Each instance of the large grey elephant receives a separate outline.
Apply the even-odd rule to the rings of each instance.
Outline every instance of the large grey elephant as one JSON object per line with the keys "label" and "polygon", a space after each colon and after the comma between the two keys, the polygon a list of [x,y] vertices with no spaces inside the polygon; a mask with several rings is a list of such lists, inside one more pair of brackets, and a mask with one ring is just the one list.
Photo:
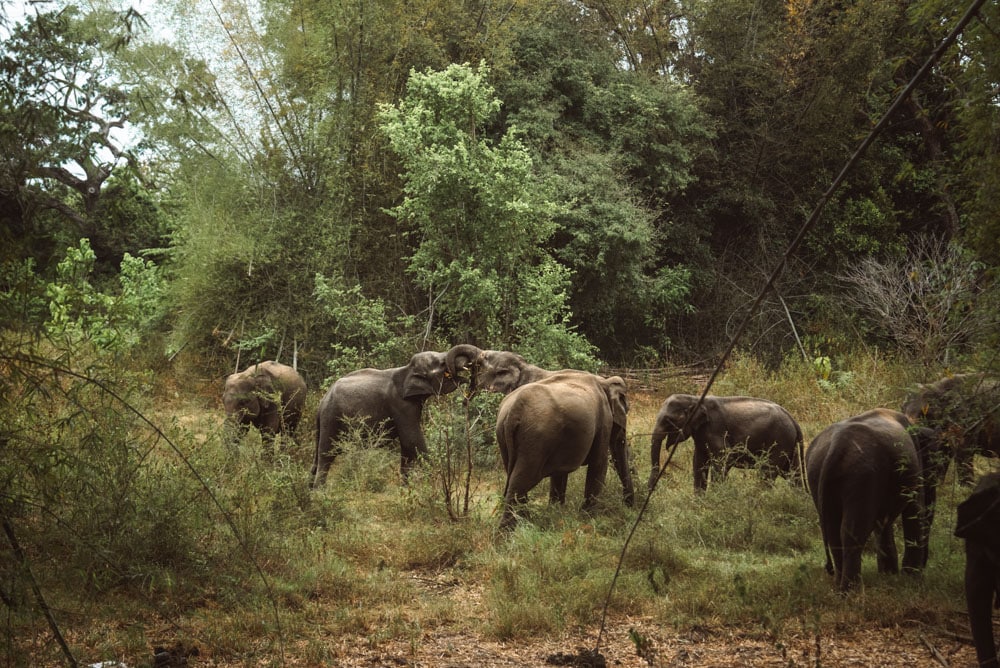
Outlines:
{"label": "large grey elephant", "polygon": [[649,488],[653,487],[660,470],[660,450],[665,438],[668,448],[693,436],[694,442],[693,474],[695,491],[706,490],[710,470],[714,479],[723,479],[731,467],[762,467],[763,472],[772,478],[779,474],[794,480],[800,480],[803,437],[799,425],[783,407],[771,401],[752,397],[732,396],[706,396],[699,407],[698,396],[687,394],[672,394],[664,401],[657,416],[651,439],[651,468]]}
{"label": "large grey elephant", "polygon": [[999,664],[993,631],[992,614],[994,607],[1000,607],[1000,473],[994,472],[982,477],[969,497],[958,506],[955,535],[965,540],[966,555],[965,578],[966,603],[979,666],[997,668]]}
{"label": "large grey elephant", "polygon": [[971,485],[974,479],[973,459],[975,454],[995,457],[1000,455],[1000,381],[980,373],[950,375],[931,384],[921,385],[910,393],[902,407],[902,411],[915,423],[924,425],[937,431],[952,443],[959,481],[965,485]]}
{"label": "large grey elephant", "polygon": [[[387,438],[399,440],[401,449],[401,474],[406,477],[418,456],[426,454],[427,448],[421,425],[422,410],[425,402],[431,396],[448,394],[457,389],[460,380],[457,371],[450,371],[445,361],[449,353],[426,351],[413,355],[406,366],[387,369],[366,368],[347,374],[332,385],[320,402],[317,413],[316,451],[312,471],[312,486],[317,487],[324,484],[328,470],[338,451],[338,442],[352,423],[362,423],[369,429],[385,429]],[[479,350],[470,346],[471,353]],[[466,349],[463,344],[456,349]]]}
{"label": "large grey elephant", "polygon": [[516,507],[526,501],[528,492],[547,476],[551,478],[550,501],[564,503],[568,474],[583,466],[587,467],[584,508],[591,507],[603,488],[610,454],[623,487],[625,502],[631,506],[634,502],[634,492],[629,464],[629,451],[626,436],[628,404],[626,383],[619,377],[603,378],[597,375],[571,371],[567,373],[554,373],[539,381],[520,386],[505,397],[498,410],[496,433],[502,459],[507,474],[501,528],[511,528],[517,521]]}
{"label": "large grey elephant", "polygon": [[836,585],[843,592],[860,582],[862,552],[870,535],[878,533],[877,560],[879,572],[898,573],[899,565],[893,526],[897,517],[901,517],[905,545],[902,563],[904,572],[918,572],[926,566],[928,537],[933,518],[937,484],[947,466],[947,453],[942,442],[932,430],[914,427],[905,414],[881,407],[832,424],[814,438],[806,451],[805,460],[809,488],[818,512],[826,556],[826,570],[834,576]]}
{"label": "large grey elephant", "polygon": [[223,394],[223,402],[228,420],[242,433],[251,426],[256,427],[266,439],[279,434],[294,435],[300,420],[305,402],[307,389],[304,379],[294,368],[274,361],[264,361],[227,377]]}

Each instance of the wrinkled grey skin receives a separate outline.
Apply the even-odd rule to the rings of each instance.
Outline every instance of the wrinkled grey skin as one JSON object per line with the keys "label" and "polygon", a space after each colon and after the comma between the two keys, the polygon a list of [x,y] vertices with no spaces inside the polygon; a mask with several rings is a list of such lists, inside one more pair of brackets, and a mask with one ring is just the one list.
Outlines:
{"label": "wrinkled grey skin", "polygon": [[[779,474],[794,480],[800,480],[803,437],[799,425],[783,407],[771,401],[750,397],[728,396],[707,396],[695,411],[699,396],[687,394],[672,394],[665,400],[657,416],[651,439],[651,468],[649,488],[653,487],[660,470],[660,450],[665,438],[667,449],[693,436],[694,443],[693,474],[695,491],[706,490],[710,470],[714,480],[724,479],[731,467],[754,467],[764,463],[764,473],[772,478]],[[685,419],[694,410],[685,428]]]}
{"label": "wrinkled grey skin", "polygon": [[227,377],[223,394],[223,401],[228,421],[237,426],[240,433],[244,433],[248,427],[255,426],[265,438],[272,438],[278,434],[294,435],[300,420],[305,401],[307,388],[303,377],[292,367],[273,361],[265,361]]}
{"label": "wrinkled grey skin", "polygon": [[421,425],[423,404],[429,397],[448,394],[457,389],[459,381],[458,373],[449,371],[446,362],[447,353],[426,351],[414,354],[406,366],[388,369],[362,369],[346,375],[334,383],[320,402],[317,413],[317,442],[312,473],[312,487],[324,484],[328,470],[338,451],[338,441],[352,424],[362,423],[371,430],[385,428],[388,439],[398,439],[401,447],[401,474],[406,478],[418,456],[426,454],[427,448]]}
{"label": "wrinkled grey skin", "polygon": [[904,414],[888,409],[875,409],[830,425],[814,438],[806,451],[805,460],[809,487],[818,513],[826,555],[826,570],[834,576],[837,588],[845,592],[860,582],[862,553],[870,534],[878,533],[877,560],[879,573],[898,573],[899,565],[893,526],[897,517],[901,517],[905,546],[902,564],[903,572],[916,573],[924,568],[928,559],[927,541],[933,518],[937,484],[947,465],[948,452],[942,450],[942,443],[930,429],[914,427]]}
{"label": "wrinkled grey skin", "polygon": [[983,476],[968,499],[959,504],[955,535],[965,540],[966,553],[965,580],[966,603],[979,666],[995,668],[999,665],[992,623],[993,608],[1000,606],[1000,473],[995,472]]}
{"label": "wrinkled grey skin", "polygon": [[546,477],[551,477],[550,501],[564,503],[568,473],[587,466],[584,509],[592,507],[603,488],[610,454],[622,484],[625,501],[630,507],[634,502],[634,492],[629,465],[629,452],[626,435],[628,405],[626,384],[618,375],[607,379],[592,374],[570,372],[552,374],[542,380],[520,386],[505,397],[498,411],[496,435],[507,476],[501,529],[509,529],[517,523],[516,508],[527,500],[527,493]]}
{"label": "wrinkled grey skin", "polygon": [[1000,455],[1000,382],[981,373],[951,375],[928,385],[921,385],[907,397],[902,409],[911,421],[935,430],[950,441],[955,454],[956,466],[959,479],[963,485],[971,485],[974,479],[973,459],[975,454],[993,457]]}

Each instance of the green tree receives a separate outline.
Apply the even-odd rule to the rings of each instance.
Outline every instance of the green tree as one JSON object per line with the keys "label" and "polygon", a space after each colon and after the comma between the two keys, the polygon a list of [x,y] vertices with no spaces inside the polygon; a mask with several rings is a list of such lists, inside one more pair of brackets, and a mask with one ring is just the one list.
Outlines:
{"label": "green tree", "polygon": [[163,230],[152,199],[141,184],[142,175],[134,150],[134,141],[126,132],[131,112],[129,84],[116,77],[111,62],[145,25],[142,17],[133,10],[84,12],[72,5],[56,10],[42,9],[26,15],[20,22],[0,24],[0,132],[0,151],[5,157],[0,163],[0,238],[4,258],[35,256],[43,269],[64,248],[84,237],[95,240],[99,266],[107,273],[115,272],[124,253],[160,245]]}
{"label": "green tree", "polygon": [[618,28],[609,34],[602,19],[615,9],[602,3],[601,11],[580,11],[572,5],[550,3],[536,13],[532,22],[520,24],[509,73],[495,84],[504,102],[502,122],[518,126],[550,188],[550,197],[560,205],[556,232],[548,243],[553,255],[572,272],[570,300],[574,326],[601,350],[603,358],[630,363],[636,355],[661,354],[671,346],[664,324],[688,308],[689,264],[700,255],[687,236],[678,234],[672,208],[695,178],[692,169],[695,157],[707,149],[712,130],[690,90],[656,68],[624,68]]}
{"label": "green tree", "polygon": [[460,340],[481,340],[493,346],[505,346],[535,353],[539,362],[551,362],[587,351],[585,341],[569,330],[566,294],[569,272],[543,249],[555,229],[555,208],[534,175],[532,159],[512,127],[496,142],[481,134],[483,127],[501,107],[487,79],[490,70],[482,62],[476,70],[466,65],[451,65],[442,71],[412,72],[404,99],[396,106],[384,106],[380,115],[383,129],[403,163],[404,199],[391,213],[413,227],[420,241],[409,261],[409,272],[427,296],[428,331],[434,326]]}

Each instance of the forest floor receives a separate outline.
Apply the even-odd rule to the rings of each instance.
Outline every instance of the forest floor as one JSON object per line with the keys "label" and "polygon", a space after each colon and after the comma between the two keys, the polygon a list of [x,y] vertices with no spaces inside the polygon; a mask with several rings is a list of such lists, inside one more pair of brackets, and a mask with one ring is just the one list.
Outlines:
{"label": "forest floor", "polygon": [[[416,647],[408,641],[390,642],[371,648],[364,639],[340,639],[332,650],[337,666],[362,668],[389,666],[450,668],[548,666],[684,667],[707,666],[723,668],[742,667],[814,666],[917,667],[976,666],[975,653],[969,638],[957,633],[916,623],[907,627],[860,629],[817,636],[813,633],[800,632],[784,633],[780,639],[729,628],[699,628],[679,633],[653,624],[649,620],[626,618],[609,621],[599,651],[600,658],[594,661],[596,630],[584,629],[551,639],[505,643],[466,635],[454,635],[443,629],[423,635]],[[634,631],[645,640],[646,653],[641,657],[631,636]],[[294,647],[288,647],[287,665],[312,665],[296,661]]]}

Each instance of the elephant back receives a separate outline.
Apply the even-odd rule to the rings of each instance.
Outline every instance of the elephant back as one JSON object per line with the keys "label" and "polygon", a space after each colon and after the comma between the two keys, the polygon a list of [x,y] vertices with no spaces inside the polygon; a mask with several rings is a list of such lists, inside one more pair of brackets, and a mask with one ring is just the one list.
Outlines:
{"label": "elephant back", "polygon": [[1000,550],[1000,480],[1000,473],[989,473],[980,479],[971,495],[958,505],[955,536],[964,539],[971,539],[991,546],[995,549]]}

